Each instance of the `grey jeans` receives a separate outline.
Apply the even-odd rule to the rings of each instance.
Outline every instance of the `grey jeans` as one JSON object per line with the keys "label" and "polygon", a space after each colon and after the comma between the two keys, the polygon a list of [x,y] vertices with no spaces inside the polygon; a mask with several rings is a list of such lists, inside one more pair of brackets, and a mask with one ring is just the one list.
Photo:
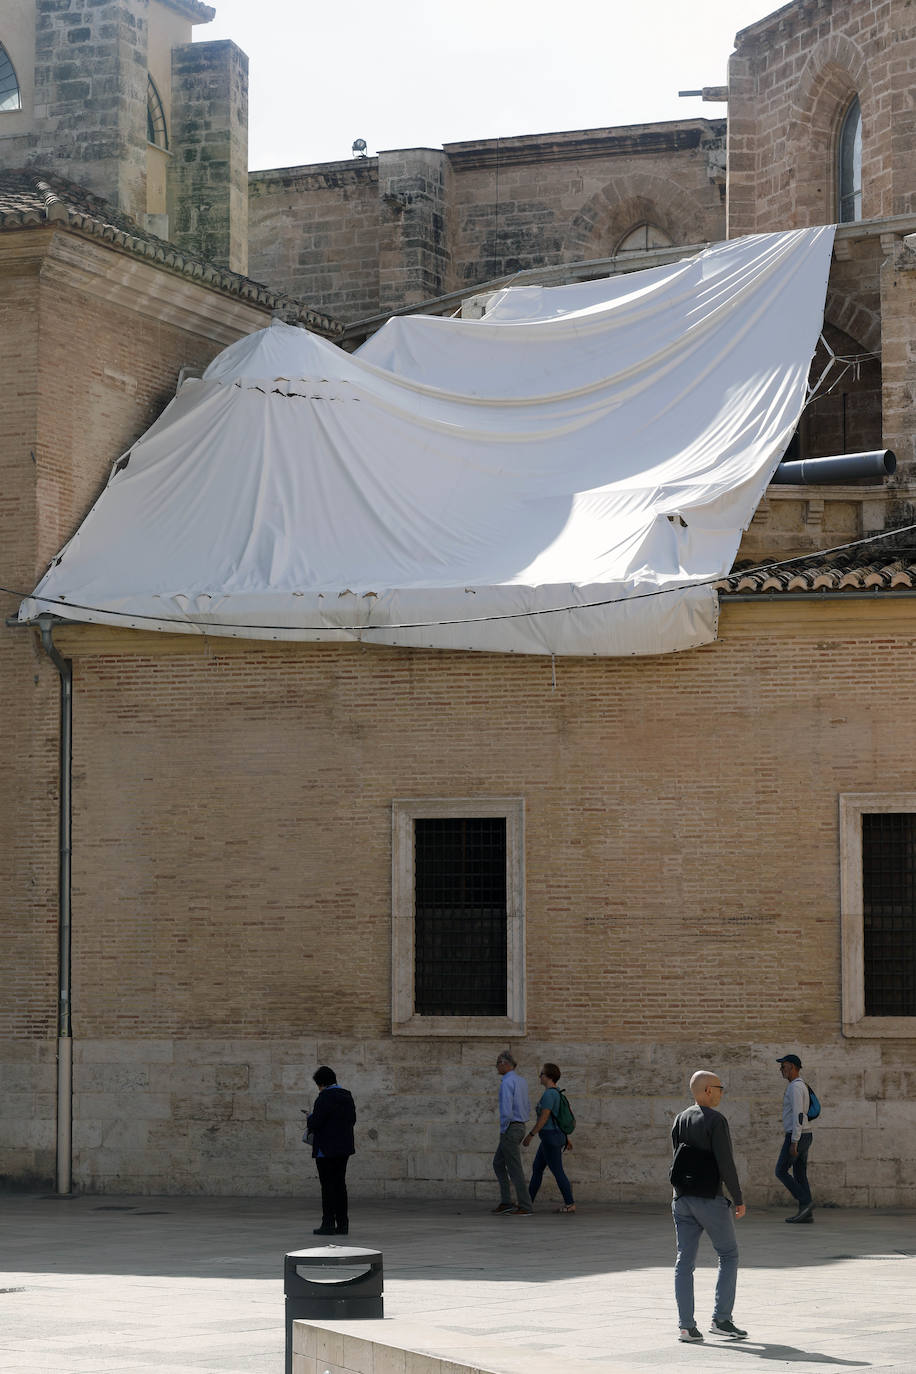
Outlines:
{"label": "grey jeans", "polygon": [[493,1160],[493,1168],[499,1183],[501,1204],[511,1204],[510,1181],[515,1190],[518,1206],[528,1210],[532,1210],[532,1204],[521,1159],[521,1142],[526,1132],[525,1124],[520,1122],[511,1122],[505,1132],[500,1133],[499,1142]]}
{"label": "grey jeans", "polygon": [[675,1270],[675,1294],[681,1329],[695,1326],[694,1293],[694,1271],[699,1243],[702,1234],[705,1230],[719,1257],[718,1271],[713,1319],[723,1320],[732,1319],[736,1287],[739,1254],[731,1205],[723,1195],[712,1198],[682,1196],[673,1200],[672,1209],[676,1233],[677,1255]]}

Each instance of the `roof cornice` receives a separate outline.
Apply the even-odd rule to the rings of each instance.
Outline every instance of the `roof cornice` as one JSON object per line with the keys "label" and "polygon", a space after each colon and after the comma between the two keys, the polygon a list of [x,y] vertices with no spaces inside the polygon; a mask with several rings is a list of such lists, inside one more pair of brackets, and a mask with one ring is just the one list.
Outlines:
{"label": "roof cornice", "polygon": [[[144,260],[164,270],[193,280],[279,316],[289,323],[298,323],[335,341],[345,331],[342,323],[292,297],[276,292],[249,278],[183,253],[173,245],[141,230],[126,217],[88,193],[45,174],[29,170],[15,173],[0,173],[0,230],[52,226],[100,241],[119,251]],[[27,202],[4,209],[2,203],[2,189],[4,178],[18,177],[30,192]],[[84,204],[72,203],[82,193]]]}
{"label": "roof cornice", "polygon": [[574,159],[590,159],[685,151],[724,135],[727,123],[725,119],[715,120],[695,119],[608,128],[444,144],[444,151],[453,167],[459,170]]}
{"label": "roof cornice", "polygon": [[197,0],[158,0],[161,4],[177,12],[191,21],[195,25],[211,22],[215,18],[216,10],[212,7]]}

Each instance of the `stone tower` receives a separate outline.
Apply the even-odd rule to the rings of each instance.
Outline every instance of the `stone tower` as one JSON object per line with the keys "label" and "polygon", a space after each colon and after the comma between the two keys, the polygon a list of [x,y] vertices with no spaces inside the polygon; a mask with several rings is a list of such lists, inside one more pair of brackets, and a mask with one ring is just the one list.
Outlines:
{"label": "stone tower", "polygon": [[89,6],[78,0],[6,0],[0,12],[0,43],[13,73],[6,86],[17,85],[0,107],[0,167],[28,166],[64,176],[108,200],[137,223],[189,252],[244,274],[247,270],[247,57],[227,41],[191,44],[193,26],[211,21],[215,10],[197,0],[108,0]]}

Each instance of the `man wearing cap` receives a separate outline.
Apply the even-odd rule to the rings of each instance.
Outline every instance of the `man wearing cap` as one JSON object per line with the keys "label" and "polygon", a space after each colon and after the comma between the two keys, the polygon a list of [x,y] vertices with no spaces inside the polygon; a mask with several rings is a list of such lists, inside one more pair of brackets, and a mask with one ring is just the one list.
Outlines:
{"label": "man wearing cap", "polygon": [[813,1136],[807,1114],[810,1103],[808,1090],[801,1076],[801,1060],[796,1054],[786,1054],[778,1060],[782,1077],[786,1080],[782,1116],[785,1135],[775,1171],[776,1176],[796,1200],[798,1207],[797,1213],[786,1218],[787,1223],[809,1223],[813,1221],[813,1208],[811,1192],[807,1179],[807,1158]]}

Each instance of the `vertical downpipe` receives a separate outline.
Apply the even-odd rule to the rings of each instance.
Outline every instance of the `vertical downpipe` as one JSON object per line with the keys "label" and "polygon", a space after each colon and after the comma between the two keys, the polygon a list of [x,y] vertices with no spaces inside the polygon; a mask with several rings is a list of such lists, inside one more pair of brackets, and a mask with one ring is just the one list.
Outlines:
{"label": "vertical downpipe", "polygon": [[71,874],[72,824],[71,786],[72,780],[72,662],[61,657],[52,640],[53,617],[41,614],[38,618],[42,645],[58,672],[60,680],[59,795],[59,861],[58,874],[59,964],[58,993],[56,1188],[60,1195],[69,1195],[72,1187],[72,1032],[71,1009]]}

